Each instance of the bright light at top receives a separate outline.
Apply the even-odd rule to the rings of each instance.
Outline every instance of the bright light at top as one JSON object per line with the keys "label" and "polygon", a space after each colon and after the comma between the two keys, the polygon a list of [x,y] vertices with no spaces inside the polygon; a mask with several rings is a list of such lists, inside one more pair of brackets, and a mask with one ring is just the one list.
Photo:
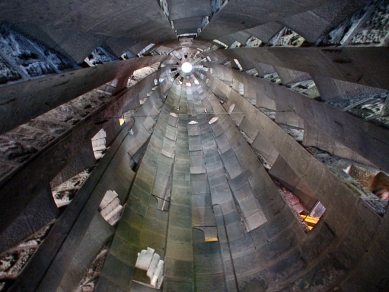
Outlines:
{"label": "bright light at top", "polygon": [[190,73],[192,70],[192,64],[188,62],[186,62],[182,64],[181,69],[184,73]]}

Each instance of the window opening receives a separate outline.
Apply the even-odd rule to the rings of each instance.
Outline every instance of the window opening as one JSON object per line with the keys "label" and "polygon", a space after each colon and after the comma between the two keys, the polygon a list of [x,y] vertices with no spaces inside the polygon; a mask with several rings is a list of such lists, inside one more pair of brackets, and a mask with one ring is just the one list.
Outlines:
{"label": "window opening", "polygon": [[77,192],[82,186],[90,175],[93,168],[89,168],[79,173],[67,180],[56,186],[52,187],[52,193],[56,206],[59,208],[69,205]]}
{"label": "window opening", "polygon": [[143,57],[144,52],[145,53],[153,47],[156,45],[153,43],[151,43],[144,48],[137,54],[139,58],[140,57]]}
{"label": "window opening", "polygon": [[109,224],[113,226],[119,221],[123,207],[120,203],[120,200],[117,193],[113,190],[108,190],[105,194],[99,206],[99,210],[101,215]]}
{"label": "window opening", "polygon": [[290,191],[277,180],[273,179],[274,183],[280,192],[290,208],[292,212],[298,221],[301,228],[306,232],[311,231],[320,220],[326,209],[318,200],[316,203],[310,210],[305,207],[300,200],[297,195]]}
{"label": "window opening", "polygon": [[204,242],[216,242],[220,241],[218,239],[217,227],[215,226],[196,226],[193,228],[199,229],[199,230],[203,231],[204,238]]}
{"label": "window opening", "polygon": [[119,118],[119,125],[122,126],[125,122],[124,118]]}
{"label": "window opening", "polygon": [[306,224],[311,231],[314,227],[319,221],[321,217],[324,213],[326,209],[325,208],[322,204],[318,201],[311,211],[309,213],[304,211],[300,213],[300,215],[303,220]]}
{"label": "window opening", "polygon": [[254,36],[251,36],[246,42],[246,47],[257,47],[261,46],[262,42],[262,41]]}
{"label": "window opening", "polygon": [[246,70],[246,71],[245,73],[252,76],[258,77],[259,75],[259,74],[256,69],[257,68],[251,68],[253,69]]}
{"label": "window opening", "polygon": [[238,88],[239,92],[239,94],[243,96],[244,94],[244,84],[239,82]]}
{"label": "window opening", "polygon": [[98,160],[100,159],[105,155],[106,151],[106,131],[103,129],[102,129],[91,139],[94,155],[97,161]]}
{"label": "window opening", "polygon": [[148,97],[149,96],[144,97],[146,98],[140,99],[139,100],[140,105],[142,105],[147,101]]}
{"label": "window opening", "polygon": [[192,64],[188,62],[184,62],[181,66],[181,71],[187,74],[191,73],[193,68],[193,65]]}
{"label": "window opening", "polygon": [[243,68],[240,63],[238,59],[234,59],[234,61],[238,67],[240,71],[243,71]]}
{"label": "window opening", "polygon": [[230,49],[238,48],[242,46],[242,44],[240,42],[236,41],[235,40],[233,44],[231,44]]}
{"label": "window opening", "polygon": [[182,59],[181,55],[175,50],[173,51],[169,54],[175,57],[180,60]]}
{"label": "window opening", "polygon": [[156,253],[154,249],[147,247],[147,250],[142,250],[138,255],[137,262],[136,260],[135,268],[146,271],[146,275],[150,280],[150,284],[134,280],[143,285],[152,287],[158,289],[161,287],[164,277],[163,275],[164,261],[160,259],[160,255]]}
{"label": "window opening", "polygon": [[228,110],[228,114],[231,114],[233,111],[235,107],[235,106],[234,102],[233,104],[231,104]]}
{"label": "window opening", "polygon": [[75,292],[94,291],[95,291],[95,288],[98,281],[106,258],[109,252],[109,242],[107,242],[101,249],[97,254],[92,264],[88,269],[87,272],[83,278],[80,282],[78,287]]}
{"label": "window opening", "polygon": [[269,41],[268,45],[275,46],[297,47],[299,47],[304,43],[305,39],[301,36],[292,30],[288,28],[284,27]]}
{"label": "window opening", "polygon": [[228,48],[228,45],[223,42],[220,41],[216,39],[214,39],[213,42],[218,43],[216,44],[220,45],[226,49]]}
{"label": "window opening", "polygon": [[99,46],[87,57],[83,61],[91,67],[93,67],[102,64],[109,63],[114,61],[118,61],[118,58],[103,48]]}
{"label": "window opening", "polygon": [[96,89],[97,92],[100,92],[105,94],[108,95],[112,96],[117,86],[118,80],[119,79],[115,79],[97,88]]}
{"label": "window opening", "polygon": [[345,170],[350,176],[363,186],[367,188],[373,195],[368,196],[362,198],[375,212],[382,216],[384,215],[388,207],[389,203],[389,176],[382,172],[377,170],[367,168],[353,164]]}
{"label": "window opening", "polygon": [[3,252],[0,256],[0,291],[7,291],[12,285],[38,249],[48,233],[48,232],[52,226],[53,222],[51,222],[43,227],[38,231],[22,242],[16,246],[9,249]]}
{"label": "window opening", "polygon": [[207,123],[212,124],[218,120],[218,117],[214,117]]}
{"label": "window opening", "polygon": [[227,60],[223,65],[230,68],[231,66],[232,65],[230,60]]}
{"label": "window opening", "polygon": [[176,36],[180,38],[181,37],[197,37],[197,33],[183,33],[185,34],[180,34]]}
{"label": "window opening", "polygon": [[130,51],[127,50],[124,54],[121,55],[121,58],[125,60],[127,59],[136,58],[137,56]]}
{"label": "window opening", "polygon": [[127,87],[133,86],[141,80],[158,70],[161,63],[159,62],[157,62],[149,66],[146,66],[137,70],[134,71],[132,77],[131,75],[127,83]]}
{"label": "window opening", "polygon": [[383,216],[385,214],[388,207],[389,199],[389,175],[374,167],[361,164],[338,156],[332,155],[320,149],[313,147],[307,147],[306,149],[317,159],[328,168],[361,199],[379,215]]}

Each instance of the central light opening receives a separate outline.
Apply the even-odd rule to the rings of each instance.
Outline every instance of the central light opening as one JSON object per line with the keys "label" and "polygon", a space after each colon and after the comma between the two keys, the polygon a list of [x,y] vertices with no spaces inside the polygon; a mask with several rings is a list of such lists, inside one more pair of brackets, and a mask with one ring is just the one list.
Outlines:
{"label": "central light opening", "polygon": [[181,70],[185,73],[189,73],[191,72],[193,67],[191,63],[187,62],[184,62],[181,67]]}

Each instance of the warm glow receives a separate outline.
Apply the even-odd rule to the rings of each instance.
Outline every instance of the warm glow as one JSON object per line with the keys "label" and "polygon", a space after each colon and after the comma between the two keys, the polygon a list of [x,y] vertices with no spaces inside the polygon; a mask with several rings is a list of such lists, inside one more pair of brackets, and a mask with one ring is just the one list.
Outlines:
{"label": "warm glow", "polygon": [[192,64],[188,62],[186,62],[182,64],[181,69],[184,73],[188,73],[187,74],[191,72],[193,67],[192,68]]}
{"label": "warm glow", "polygon": [[209,238],[205,238],[205,242],[217,242],[218,240],[218,238],[216,237],[207,237]]}

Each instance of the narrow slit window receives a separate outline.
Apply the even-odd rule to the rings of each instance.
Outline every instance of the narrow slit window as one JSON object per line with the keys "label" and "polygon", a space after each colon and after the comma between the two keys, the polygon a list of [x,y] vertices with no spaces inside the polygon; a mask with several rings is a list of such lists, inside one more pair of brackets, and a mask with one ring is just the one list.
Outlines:
{"label": "narrow slit window", "polygon": [[234,59],[234,61],[238,67],[240,71],[243,71],[243,68],[240,63],[238,59]]}
{"label": "narrow slit window", "polygon": [[244,96],[244,84],[243,83],[239,83],[238,87],[239,93],[240,95]]}

